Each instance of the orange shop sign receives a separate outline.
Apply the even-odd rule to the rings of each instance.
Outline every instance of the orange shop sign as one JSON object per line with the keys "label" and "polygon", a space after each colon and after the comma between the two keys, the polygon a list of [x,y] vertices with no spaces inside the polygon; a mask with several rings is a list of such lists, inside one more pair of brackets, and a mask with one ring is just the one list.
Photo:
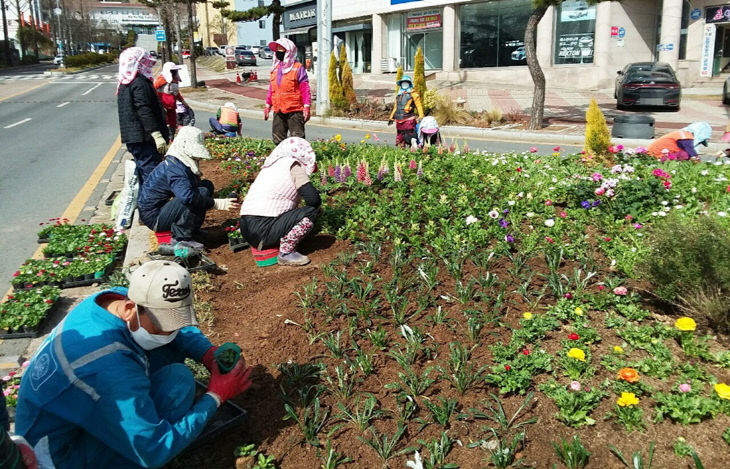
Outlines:
{"label": "orange shop sign", "polygon": [[442,18],[440,10],[431,10],[427,11],[410,12],[407,17],[406,24],[406,31],[412,31],[437,28],[442,26]]}

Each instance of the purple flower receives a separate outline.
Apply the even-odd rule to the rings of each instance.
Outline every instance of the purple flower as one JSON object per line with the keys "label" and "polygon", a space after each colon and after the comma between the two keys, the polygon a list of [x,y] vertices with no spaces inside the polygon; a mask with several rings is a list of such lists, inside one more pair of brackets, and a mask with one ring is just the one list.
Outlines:
{"label": "purple flower", "polygon": [[503,212],[504,215],[506,215],[510,213],[510,210],[508,209],[504,209]]}
{"label": "purple flower", "polygon": [[509,226],[509,222],[507,221],[503,218],[501,218],[498,223],[502,228],[506,228]]}
{"label": "purple flower", "polygon": [[505,241],[507,241],[508,243],[512,243],[516,240],[514,238],[511,234],[507,234],[505,237]]}
{"label": "purple flower", "polygon": [[637,228],[637,230],[642,228],[642,224],[638,223],[634,223],[634,225],[633,225],[636,230]]}
{"label": "purple flower", "polygon": [[599,200],[595,200],[592,205],[594,207],[596,207],[601,204],[601,201]]}
{"label": "purple flower", "polygon": [[338,163],[335,167],[335,175],[334,177],[336,182],[343,182],[341,178],[342,174],[342,170],[340,165]]}
{"label": "purple flower", "polygon": [[346,164],[343,169],[342,174],[343,172],[343,182],[344,182],[351,176],[352,172],[351,168],[350,168],[349,164]]}
{"label": "purple flower", "polygon": [[587,200],[585,200],[581,202],[581,204],[582,208],[587,209],[589,209],[591,207],[591,203]]}

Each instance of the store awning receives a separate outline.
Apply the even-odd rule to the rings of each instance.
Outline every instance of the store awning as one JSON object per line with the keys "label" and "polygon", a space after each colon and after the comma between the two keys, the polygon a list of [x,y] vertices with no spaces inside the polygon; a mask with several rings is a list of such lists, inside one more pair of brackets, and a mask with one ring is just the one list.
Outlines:
{"label": "store awning", "polygon": [[338,33],[352,31],[357,31],[372,30],[372,23],[363,23],[359,24],[354,24],[341,26],[332,28],[332,33]]}
{"label": "store awning", "polygon": [[309,27],[305,27],[288,30],[282,32],[283,37],[284,36],[288,36],[300,34],[306,34],[308,33],[310,29],[314,28],[314,26],[307,26]]}

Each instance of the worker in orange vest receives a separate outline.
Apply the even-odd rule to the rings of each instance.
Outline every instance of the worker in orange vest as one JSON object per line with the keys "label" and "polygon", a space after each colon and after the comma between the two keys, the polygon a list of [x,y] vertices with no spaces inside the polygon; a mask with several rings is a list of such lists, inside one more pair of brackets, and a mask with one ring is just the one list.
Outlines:
{"label": "worker in orange vest", "polygon": [[273,142],[277,145],[288,136],[305,138],[304,124],[310,119],[311,95],[307,72],[304,66],[296,60],[297,47],[290,39],[281,38],[276,41],[269,43],[269,47],[275,54],[270,74],[270,81],[264,114],[264,119],[268,120],[270,112],[273,110],[272,136]]}
{"label": "worker in orange vest", "polygon": [[233,102],[226,102],[223,106],[219,108],[215,117],[210,117],[209,122],[212,132],[217,135],[223,135],[227,137],[232,137],[241,136],[242,124],[238,108]]}
{"label": "worker in orange vest", "polygon": [[701,144],[707,147],[712,131],[711,126],[706,122],[695,122],[680,130],[673,131],[655,140],[647,149],[648,153],[657,158],[664,160],[686,160],[698,155],[696,148]]}

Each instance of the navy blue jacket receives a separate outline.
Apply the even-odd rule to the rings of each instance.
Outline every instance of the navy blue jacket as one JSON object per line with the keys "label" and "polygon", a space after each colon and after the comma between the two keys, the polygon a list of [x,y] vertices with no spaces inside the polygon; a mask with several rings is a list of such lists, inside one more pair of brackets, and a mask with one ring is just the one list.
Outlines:
{"label": "navy blue jacket", "polygon": [[213,198],[201,195],[197,189],[201,181],[200,177],[196,175],[184,164],[172,155],[168,155],[165,160],[156,167],[150,175],[146,178],[138,196],[138,206],[141,221],[150,229],[154,229],[159,214],[163,206],[174,197],[178,199],[186,206],[195,212],[204,212],[214,206]]}

